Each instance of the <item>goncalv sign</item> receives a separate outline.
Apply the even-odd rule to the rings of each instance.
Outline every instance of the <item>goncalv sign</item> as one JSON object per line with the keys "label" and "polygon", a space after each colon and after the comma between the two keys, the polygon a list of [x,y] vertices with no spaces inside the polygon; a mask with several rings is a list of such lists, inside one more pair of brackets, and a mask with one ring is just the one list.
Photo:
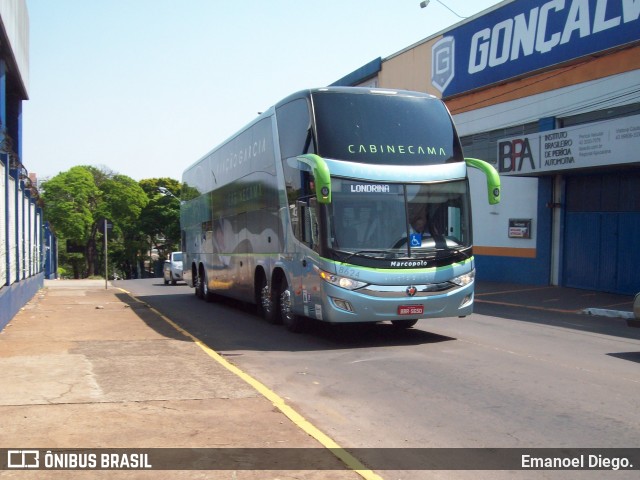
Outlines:
{"label": "goncalv sign", "polygon": [[516,0],[451,30],[432,47],[432,84],[446,97],[489,85],[602,51],[640,41],[640,0]]}

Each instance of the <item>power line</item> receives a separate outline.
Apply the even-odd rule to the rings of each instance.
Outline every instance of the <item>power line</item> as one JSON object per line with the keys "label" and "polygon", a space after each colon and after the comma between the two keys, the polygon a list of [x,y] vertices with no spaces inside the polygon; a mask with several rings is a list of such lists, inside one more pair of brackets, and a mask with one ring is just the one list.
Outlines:
{"label": "power line", "polygon": [[[452,13],[458,17],[462,19],[465,19],[470,17],[468,17],[462,16],[457,13],[454,11],[448,6],[441,1],[439,0],[435,0],[439,3],[446,8]],[[427,6],[430,2],[430,0],[425,0],[419,3],[421,8],[426,8]]]}

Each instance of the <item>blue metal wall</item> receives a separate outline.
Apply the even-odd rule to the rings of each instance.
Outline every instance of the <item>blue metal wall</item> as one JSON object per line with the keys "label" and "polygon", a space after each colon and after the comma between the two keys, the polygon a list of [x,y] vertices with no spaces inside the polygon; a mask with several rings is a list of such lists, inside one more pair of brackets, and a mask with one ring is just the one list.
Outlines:
{"label": "blue metal wall", "polygon": [[31,189],[30,181],[25,175],[27,171],[22,168],[17,155],[6,147],[12,143],[7,141],[8,135],[6,130],[0,129],[0,177],[2,197],[0,204],[0,219],[2,236],[0,243],[0,313],[0,331],[23,306],[27,303],[44,283],[43,263],[43,238],[42,209],[37,206],[37,192]]}
{"label": "blue metal wall", "polygon": [[43,259],[43,211],[38,205],[38,193],[21,161],[22,145],[22,101],[28,99],[28,42],[29,32],[28,15],[25,0],[3,0],[0,4],[0,97],[0,331],[35,294],[44,284]]}
{"label": "blue metal wall", "polygon": [[640,247],[640,171],[629,170],[624,172],[568,177],[567,182],[565,223],[563,249],[562,278],[564,286],[633,295],[640,291]]}

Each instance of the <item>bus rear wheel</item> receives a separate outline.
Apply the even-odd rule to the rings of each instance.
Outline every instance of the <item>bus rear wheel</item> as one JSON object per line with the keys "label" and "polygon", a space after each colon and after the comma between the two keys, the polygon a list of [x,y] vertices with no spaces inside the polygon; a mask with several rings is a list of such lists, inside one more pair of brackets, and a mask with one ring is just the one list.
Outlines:
{"label": "bus rear wheel", "polygon": [[201,276],[202,280],[201,278],[202,298],[207,302],[213,302],[215,298],[215,296],[213,292],[209,289],[208,280],[206,276],[206,271],[205,273],[203,269]]}
{"label": "bus rear wheel", "polygon": [[210,291],[207,280],[206,273],[203,266],[201,264],[198,274],[196,282],[196,294],[199,298],[203,299],[207,302],[212,302],[214,299],[214,294]]}
{"label": "bus rear wheel", "polygon": [[265,280],[260,289],[260,294],[261,312],[264,319],[269,323],[274,324],[278,324],[282,323],[280,318],[278,306],[279,290],[278,286],[275,285],[270,288],[269,287]]}
{"label": "bus rear wheel", "polygon": [[303,332],[306,328],[307,323],[305,318],[297,315],[293,312],[291,296],[291,292],[287,284],[286,280],[283,280],[281,284],[281,292],[279,298],[279,302],[280,316],[287,329],[292,332],[297,333]]}
{"label": "bus rear wheel", "polygon": [[269,306],[269,291],[266,279],[263,273],[257,273],[256,280],[254,290],[254,299],[256,306],[256,313],[259,317],[266,318],[265,311]]}
{"label": "bus rear wheel", "polygon": [[194,285],[194,289],[196,297],[201,298],[203,294],[202,289],[202,281],[201,277],[199,273],[196,273],[196,272],[195,268],[193,271]]}

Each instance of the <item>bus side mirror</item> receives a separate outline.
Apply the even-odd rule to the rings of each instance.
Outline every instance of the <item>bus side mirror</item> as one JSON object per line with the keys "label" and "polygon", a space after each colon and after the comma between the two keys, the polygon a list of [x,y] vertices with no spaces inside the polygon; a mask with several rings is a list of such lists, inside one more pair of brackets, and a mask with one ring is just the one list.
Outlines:
{"label": "bus side mirror", "polygon": [[323,158],[314,154],[305,154],[295,157],[298,161],[310,167],[314,177],[317,201],[321,204],[331,204],[331,181],[329,168]]}
{"label": "bus side mirror", "polygon": [[484,173],[487,179],[488,202],[492,205],[500,203],[501,199],[501,184],[500,177],[496,169],[492,165],[485,161],[473,158],[465,158],[465,161],[468,167],[476,168]]}

